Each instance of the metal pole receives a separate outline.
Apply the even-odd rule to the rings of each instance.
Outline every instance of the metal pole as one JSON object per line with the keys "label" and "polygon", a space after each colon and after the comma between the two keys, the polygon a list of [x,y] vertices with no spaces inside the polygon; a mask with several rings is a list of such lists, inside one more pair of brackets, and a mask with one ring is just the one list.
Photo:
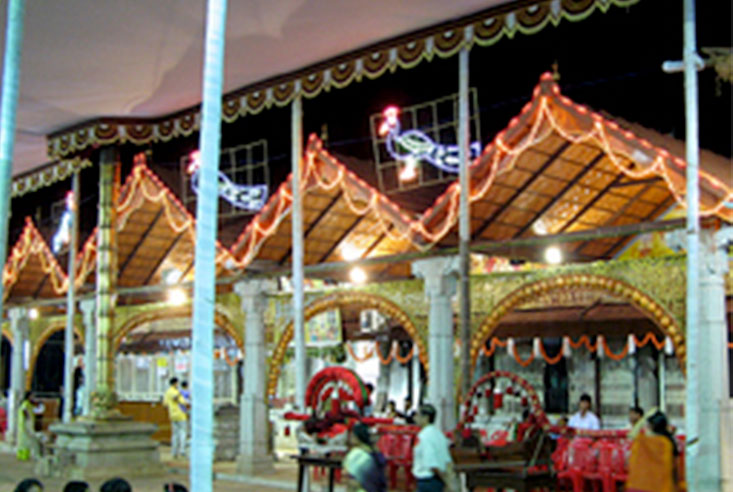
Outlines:
{"label": "metal pole", "polygon": [[304,253],[302,215],[301,171],[302,149],[302,101],[298,95],[292,102],[291,123],[291,141],[292,145],[291,156],[292,172],[291,176],[292,198],[292,257],[293,311],[295,346],[295,357],[296,377],[295,400],[296,407],[305,409],[305,392],[307,383],[304,308]]}
{"label": "metal pole", "polygon": [[[8,229],[8,220],[10,213],[10,192],[16,120],[16,114],[19,86],[20,67],[22,48],[24,9],[24,0],[9,0],[7,10],[7,19],[1,100],[0,105],[0,265],[5,265],[7,257]],[[2,281],[0,284],[0,318],[2,318],[4,293]]]}
{"label": "metal pole", "polygon": [[199,492],[211,492],[213,485],[213,370],[215,290],[215,270],[216,240],[218,224],[218,175],[221,129],[221,110],[227,4],[227,0],[208,0],[204,61],[202,119],[199,145],[201,160],[196,220],[195,275],[194,283],[192,356],[193,362],[192,406],[192,427],[190,479],[191,489]]}
{"label": "metal pole", "polygon": [[461,394],[468,395],[472,382],[469,378],[471,370],[470,342],[471,338],[470,315],[470,241],[471,237],[470,222],[469,197],[470,134],[469,93],[469,49],[464,46],[461,50],[459,56],[459,134],[458,138],[460,155],[459,182],[460,187],[459,208],[459,286],[460,311],[461,365],[462,383]]}
{"label": "metal pole", "polygon": [[695,0],[684,0],[684,45],[683,49],[686,125],[686,147],[687,223],[687,264],[686,305],[686,345],[687,349],[686,368],[686,407],[685,412],[687,441],[686,446],[686,474],[689,490],[693,492],[701,490],[698,480],[706,471],[698,470],[700,397],[699,383],[707,384],[711,383],[700,380],[698,372],[699,306],[698,290],[699,286],[699,198],[698,167],[699,157],[697,88],[695,6]]}
{"label": "metal pole", "polygon": [[73,384],[74,336],[75,298],[75,286],[74,282],[76,267],[76,259],[78,235],[79,171],[72,175],[72,200],[70,213],[71,217],[69,228],[68,277],[67,302],[67,311],[64,344],[64,384],[63,407],[63,422],[68,423],[72,419],[73,393]]}

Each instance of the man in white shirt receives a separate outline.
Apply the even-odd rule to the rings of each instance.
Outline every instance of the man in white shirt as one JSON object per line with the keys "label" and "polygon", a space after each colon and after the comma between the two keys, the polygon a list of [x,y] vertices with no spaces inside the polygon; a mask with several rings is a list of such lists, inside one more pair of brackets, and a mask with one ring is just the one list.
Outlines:
{"label": "man in white shirt", "polygon": [[597,416],[590,411],[591,405],[591,398],[588,394],[584,394],[580,397],[579,404],[579,411],[570,418],[569,427],[579,430],[600,430],[600,422]]}
{"label": "man in white shirt", "polygon": [[449,450],[450,442],[445,436],[434,424],[437,414],[436,409],[431,405],[427,404],[421,406],[416,417],[416,422],[421,429],[417,436],[417,440],[413,452],[413,463],[412,472],[417,482],[417,492],[449,492],[453,490],[448,473],[452,460]]}

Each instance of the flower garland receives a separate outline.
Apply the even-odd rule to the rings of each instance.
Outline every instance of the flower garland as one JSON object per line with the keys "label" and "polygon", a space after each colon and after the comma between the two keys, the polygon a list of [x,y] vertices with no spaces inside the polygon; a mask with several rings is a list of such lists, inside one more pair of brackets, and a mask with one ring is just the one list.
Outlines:
{"label": "flower garland", "polygon": [[[590,338],[586,335],[581,336],[576,342],[569,337],[564,337],[564,342],[574,349],[578,349],[584,346],[591,352],[596,352],[602,345],[604,354],[613,360],[619,361],[629,355],[632,343],[635,347],[640,348],[650,343],[658,350],[665,349],[665,339],[658,341],[655,333],[649,331],[641,340],[635,335],[631,335],[629,342],[624,344],[624,348],[618,353],[612,352],[607,342],[598,337],[595,343],[591,343]],[[535,346],[539,354],[548,364],[555,365],[564,357],[568,356],[562,349],[553,357],[549,356],[541,339],[536,339]],[[508,340],[502,341],[496,337],[492,337],[481,349],[481,353],[487,357],[491,357],[498,347],[504,348],[508,346]],[[522,359],[517,350],[516,346],[513,342],[508,353],[523,367],[528,367],[538,356],[534,351],[528,359]],[[383,363],[387,364],[391,361],[392,353],[388,360],[379,358]],[[733,349],[733,342],[727,345]]]}

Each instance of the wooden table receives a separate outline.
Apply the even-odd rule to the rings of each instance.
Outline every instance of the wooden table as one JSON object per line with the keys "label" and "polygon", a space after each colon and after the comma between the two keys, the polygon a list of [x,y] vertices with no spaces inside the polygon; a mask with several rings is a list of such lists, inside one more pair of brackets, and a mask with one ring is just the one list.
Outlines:
{"label": "wooden table", "polygon": [[334,477],[335,470],[342,467],[342,458],[327,457],[323,455],[307,454],[291,455],[292,458],[298,461],[298,492],[305,492],[305,480],[307,476],[309,466],[322,467],[328,468],[328,491],[333,492],[334,488]]}
{"label": "wooden table", "polygon": [[556,475],[551,471],[528,471],[523,462],[487,462],[485,463],[468,463],[455,465],[455,472],[465,477],[465,486],[470,492],[477,487],[487,487],[497,489],[513,489],[519,492],[529,492],[537,488],[546,488],[558,491]]}

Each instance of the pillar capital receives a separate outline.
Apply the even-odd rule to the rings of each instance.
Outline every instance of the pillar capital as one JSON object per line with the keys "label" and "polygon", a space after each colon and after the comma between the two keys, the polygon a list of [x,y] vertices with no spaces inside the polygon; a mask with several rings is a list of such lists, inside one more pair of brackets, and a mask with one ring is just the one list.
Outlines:
{"label": "pillar capital", "polygon": [[412,273],[424,280],[425,288],[425,294],[430,298],[437,296],[451,297],[456,294],[457,279],[459,272],[459,258],[456,256],[448,256],[444,257],[437,257],[418,260],[412,263]]}
{"label": "pillar capital", "polygon": [[701,234],[701,241],[703,250],[706,254],[702,255],[703,275],[703,280],[707,276],[722,276],[727,273],[729,269],[728,248],[733,242],[733,227],[726,227],[717,231],[703,231]]}
{"label": "pillar capital", "polygon": [[28,319],[28,309],[23,306],[16,306],[8,308],[8,317],[12,322],[16,322],[23,319]]}
{"label": "pillar capital", "polygon": [[91,298],[78,301],[79,309],[84,315],[91,314],[91,315],[95,314],[96,301],[92,298]]}
{"label": "pillar capital", "polygon": [[241,281],[234,284],[234,290],[240,298],[253,297],[259,295],[266,295],[271,291],[275,290],[276,286],[275,282],[270,279],[251,279],[249,280]]}

